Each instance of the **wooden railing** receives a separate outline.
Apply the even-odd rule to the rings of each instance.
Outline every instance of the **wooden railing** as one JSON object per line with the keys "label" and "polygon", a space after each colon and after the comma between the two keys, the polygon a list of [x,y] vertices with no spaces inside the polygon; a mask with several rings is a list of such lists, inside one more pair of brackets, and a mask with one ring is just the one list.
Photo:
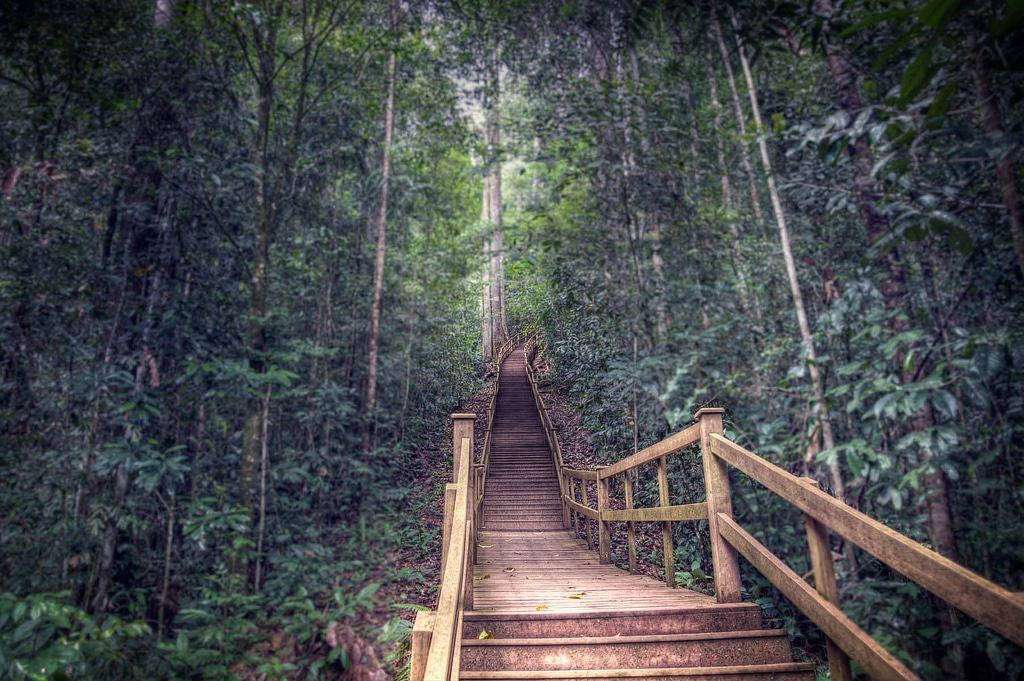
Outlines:
{"label": "wooden railing", "polygon": [[520,333],[511,337],[497,349],[493,359],[499,369],[496,373],[487,410],[487,423],[480,462],[474,462],[474,429],[476,414],[453,413],[453,482],[445,485],[441,567],[441,588],[437,610],[432,612],[418,612],[413,629],[410,681],[439,681],[457,678],[461,645],[462,613],[473,608],[473,570],[477,544],[476,537],[490,459],[491,439],[497,396],[500,389],[500,367],[506,356],[527,339],[527,334]]}
{"label": "wooden railing", "polygon": [[[561,469],[568,488],[563,494],[571,528],[593,545],[592,523],[596,530],[600,561],[610,562],[610,522],[626,522],[630,571],[636,571],[635,522],[664,522],[662,534],[665,578],[670,586],[674,581],[671,522],[708,519],[716,597],[723,604],[741,600],[738,555],[742,555],[825,634],[832,680],[851,680],[849,660],[854,659],[874,680],[917,679],[915,675],[839,609],[838,591],[828,536],[830,530],[853,543],[929,591],[1019,645],[1024,645],[1024,597],[997,585],[821,491],[814,479],[797,477],[723,437],[722,408],[699,409],[693,425],[610,466],[589,470]],[[814,581],[814,588],[734,520],[730,495],[729,466],[735,467],[804,513],[809,555]],[[706,498],[703,503],[670,506],[666,457],[699,442]],[[647,463],[656,463],[660,506],[634,509],[632,473]],[[622,475],[626,510],[609,509],[610,481]],[[591,506],[589,486],[595,487],[595,503]]]}
{"label": "wooden railing", "polygon": [[561,496],[563,500],[562,509],[563,525],[567,530],[569,526],[569,507],[564,501],[566,490],[563,459],[559,440],[550,420],[547,407],[538,387],[532,367],[532,360],[537,350],[537,337],[535,333],[526,338],[525,356],[526,360],[526,373],[537,408],[556,472]]}

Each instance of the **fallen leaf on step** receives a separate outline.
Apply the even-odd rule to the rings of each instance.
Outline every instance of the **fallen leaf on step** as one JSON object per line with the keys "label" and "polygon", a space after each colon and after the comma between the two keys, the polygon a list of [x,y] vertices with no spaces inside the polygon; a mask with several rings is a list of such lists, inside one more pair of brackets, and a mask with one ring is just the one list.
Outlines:
{"label": "fallen leaf on step", "polygon": [[490,578],[490,574],[488,573],[483,574],[483,575],[475,577],[475,579],[480,580],[482,580]]}
{"label": "fallen leaf on step", "polygon": [[493,637],[490,633],[483,629],[477,637],[479,640],[483,640],[492,639]]}
{"label": "fallen leaf on step", "polygon": [[536,607],[536,611],[542,611],[547,610],[549,606],[546,604],[541,604],[537,606]]}
{"label": "fallen leaf on step", "polygon": [[479,547],[482,548],[493,548],[493,545],[478,544]]}
{"label": "fallen leaf on step", "polygon": [[576,594],[572,594],[566,597],[570,599],[574,599],[578,600],[583,598],[582,597],[586,595],[586,591],[583,591]]}
{"label": "fallen leaf on step", "polygon": [[509,573],[510,573],[514,572],[516,568],[514,567],[506,567],[505,569],[504,567],[504,572]]}

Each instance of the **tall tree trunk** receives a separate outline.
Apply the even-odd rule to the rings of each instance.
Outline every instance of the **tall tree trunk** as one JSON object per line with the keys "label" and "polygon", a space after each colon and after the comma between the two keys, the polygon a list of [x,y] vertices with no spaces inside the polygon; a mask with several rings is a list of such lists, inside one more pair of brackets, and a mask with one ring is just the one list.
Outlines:
{"label": "tall tree trunk", "polygon": [[717,19],[713,19],[712,24],[713,34],[718,47],[726,71],[734,112],[736,118],[741,140],[740,157],[748,182],[752,210],[759,226],[763,225],[765,220],[760,201],[760,196],[757,186],[757,181],[752,162],[746,146],[747,132],[745,118],[739,95],[730,55],[726,47],[720,25]]}
{"label": "tall tree trunk", "polygon": [[[1008,152],[996,162],[996,173],[1003,203],[1007,213],[1014,248],[1022,275],[1024,275],[1024,214],[1022,210],[1016,185],[1016,174],[1013,162],[1013,152]],[[970,40],[974,81],[978,98],[982,107],[984,128],[988,133],[1000,134],[1004,133],[1003,117],[998,98],[993,94],[991,72],[986,61],[983,46],[979,40],[978,31],[973,30]]]}
{"label": "tall tree trunk", "polygon": [[731,236],[731,247],[733,254],[733,266],[737,276],[737,286],[742,306],[747,313],[754,317],[759,326],[761,322],[760,307],[752,300],[748,287],[746,269],[740,249],[741,235],[736,220],[732,198],[731,182],[725,155],[723,135],[722,108],[719,99],[716,75],[710,62],[706,63],[711,102],[714,119],[716,156],[719,168],[723,211]]}
{"label": "tall tree trunk", "polygon": [[[272,22],[267,29],[264,47],[259,54],[257,121],[254,143],[258,170],[256,191],[257,219],[256,245],[251,264],[247,337],[250,372],[259,375],[266,372],[265,354],[267,350],[266,318],[269,287],[270,247],[275,217],[270,185],[270,165],[269,146],[276,46],[276,30]],[[239,504],[251,512],[258,493],[260,463],[263,449],[262,398],[251,389],[246,401],[246,413],[239,480]],[[233,573],[244,577],[248,575],[249,561],[235,555],[231,560]]]}
{"label": "tall tree trunk", "polygon": [[[483,275],[483,285],[481,295],[482,350],[484,362],[489,361],[493,356],[495,351],[492,333],[492,327],[490,263],[491,238],[490,183],[490,172],[486,170],[482,184],[481,223],[484,227],[481,241],[484,260]],[[489,134],[485,126],[485,145]],[[489,163],[488,159],[484,158],[485,165]]]}
{"label": "tall tree trunk", "polygon": [[[818,416],[821,427],[823,446],[827,449],[834,448],[835,442],[831,420],[825,399],[823,380],[819,371],[813,338],[809,325],[792,252],[787,221],[773,173],[756,90],[749,64],[741,43],[738,47],[739,57],[748,89],[751,106],[757,130],[757,140],[772,207],[776,219],[786,272],[790,287],[795,311],[806,357],[807,365],[817,406]],[[828,466],[833,489],[840,499],[845,499],[845,486],[837,460]]]}
{"label": "tall tree trunk", "polygon": [[[387,209],[390,174],[391,147],[393,131],[395,83],[396,77],[396,47],[389,53],[387,92],[385,106],[384,139],[382,155],[381,185],[378,210],[376,218],[376,229],[377,233],[370,326],[368,342],[368,357],[367,380],[364,401],[364,411],[362,439],[363,452],[368,455],[372,448],[373,414],[376,402],[377,382],[377,369],[380,335],[380,321],[386,246]],[[393,37],[397,26],[397,0],[392,0],[390,6],[390,20]]]}
{"label": "tall tree trunk", "polygon": [[489,211],[488,224],[490,231],[490,241],[487,261],[488,275],[488,315],[489,331],[492,353],[504,343],[508,335],[504,313],[505,308],[503,284],[503,233],[502,186],[500,150],[501,141],[498,105],[500,82],[496,67],[492,67],[491,80],[494,96],[486,113],[485,132],[487,151],[488,174],[485,182],[486,204]]}

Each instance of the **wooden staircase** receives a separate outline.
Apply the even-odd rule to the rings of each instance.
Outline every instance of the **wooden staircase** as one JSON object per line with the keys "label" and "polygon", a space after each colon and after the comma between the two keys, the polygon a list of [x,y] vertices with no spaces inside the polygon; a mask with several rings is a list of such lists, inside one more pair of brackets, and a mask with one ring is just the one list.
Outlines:
{"label": "wooden staircase", "polygon": [[[795,661],[784,631],[765,628],[758,606],[740,601],[738,556],[746,558],[826,634],[831,677],[838,681],[850,680],[849,658],[856,659],[873,679],[912,679],[918,678],[839,610],[835,576],[830,557],[828,531],[833,530],[1020,645],[1024,642],[1024,599],[947,560],[820,491],[814,482],[796,477],[722,437],[722,409],[701,409],[694,425],[611,466],[594,471],[574,471],[563,466],[559,446],[528,364],[532,343],[513,338],[496,355],[500,370],[492,399],[482,462],[472,462],[473,415],[456,414],[453,440],[456,484],[447,486],[442,589],[436,613],[419,612],[413,632],[411,680],[472,679],[677,679],[717,681],[813,681],[814,665]],[[739,469],[804,512],[815,587],[809,585],[732,519],[727,464]],[[697,520],[710,522],[716,596],[675,587],[671,523]],[[706,503],[670,506],[665,457],[699,444],[708,499]],[[634,522],[656,522],[663,525],[665,582],[636,573]],[[652,508],[633,508],[632,475],[655,463],[661,504]],[[610,564],[610,523],[627,522],[631,573]],[[613,511],[608,503],[613,479],[622,481],[627,509]]]}
{"label": "wooden staircase", "polygon": [[473,610],[464,612],[459,679],[703,679],[813,681],[813,665],[793,663],[789,642],[783,631],[764,628],[759,608],[751,604],[717,604],[713,597],[685,589],[671,588],[650,577],[632,574],[601,561],[598,553],[565,531],[558,475],[526,372],[526,348],[520,346],[503,361],[491,432],[489,469],[484,490],[473,583]]}

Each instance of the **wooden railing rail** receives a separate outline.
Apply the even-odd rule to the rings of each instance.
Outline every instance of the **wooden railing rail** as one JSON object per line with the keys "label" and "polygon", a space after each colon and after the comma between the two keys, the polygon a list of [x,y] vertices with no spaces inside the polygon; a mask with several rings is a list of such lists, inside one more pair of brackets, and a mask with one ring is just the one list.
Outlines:
{"label": "wooden railing rail", "polygon": [[526,348],[525,355],[527,376],[549,448],[552,455],[562,501],[562,519],[563,525],[567,530],[570,526],[570,507],[566,500],[567,482],[564,472],[564,464],[559,440],[550,419],[549,413],[533,372],[531,361],[537,349],[537,334],[529,334],[526,339]]}
{"label": "wooden railing rail", "polygon": [[460,435],[468,423],[468,436],[456,438],[455,491],[450,526],[444,546],[442,581],[437,609],[428,628],[424,626],[428,618],[418,616],[414,631],[419,630],[421,636],[413,641],[412,678],[418,681],[446,681],[457,677],[462,626],[462,613],[472,607],[472,549],[475,543],[472,462],[473,447],[471,414],[455,416],[455,436]]}
{"label": "wooden railing rail", "polygon": [[[735,467],[799,509],[808,517],[850,541],[940,598],[1019,645],[1024,646],[1024,603],[1017,595],[879,522],[795,476],[718,434],[710,436],[710,450],[715,457]],[[730,518],[721,527],[727,541],[759,569],[772,554],[754,541]],[[867,669],[867,665],[851,652],[846,651]],[[724,522],[720,513],[719,522]]]}
{"label": "wooden railing rail", "polygon": [[[828,533],[831,529],[929,591],[1019,645],[1024,645],[1024,598],[984,578],[821,491],[814,479],[797,477],[723,437],[722,408],[699,409],[693,425],[614,464],[590,470],[562,469],[566,484],[564,496],[571,529],[594,545],[592,525],[596,527],[598,550],[603,562],[610,560],[608,522],[628,522],[627,541],[631,572],[636,570],[634,522],[662,522],[666,581],[672,584],[672,554],[671,521],[709,520],[713,568],[717,601],[725,603],[741,600],[738,558],[741,554],[826,634],[831,679],[850,681],[849,659],[856,660],[873,679],[917,679],[911,671],[841,611]],[[739,525],[733,518],[727,467],[735,467],[804,513],[814,588]],[[706,498],[701,504],[668,505],[666,457],[699,441]],[[650,461],[658,463],[659,507],[634,509],[632,472]],[[609,481],[622,475],[627,509],[613,510],[608,507]],[[596,487],[594,504],[590,499],[590,486]]]}

